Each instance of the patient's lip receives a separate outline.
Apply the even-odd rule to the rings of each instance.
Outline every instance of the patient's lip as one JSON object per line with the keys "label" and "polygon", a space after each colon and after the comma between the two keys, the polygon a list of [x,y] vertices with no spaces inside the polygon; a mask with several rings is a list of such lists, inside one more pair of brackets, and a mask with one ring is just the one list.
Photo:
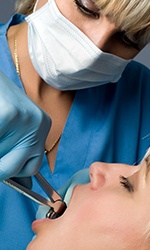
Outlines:
{"label": "patient's lip", "polygon": [[46,223],[50,223],[51,219],[47,218],[43,218],[45,219],[40,219],[33,221],[32,225],[32,229],[36,234],[36,229],[42,224]]}

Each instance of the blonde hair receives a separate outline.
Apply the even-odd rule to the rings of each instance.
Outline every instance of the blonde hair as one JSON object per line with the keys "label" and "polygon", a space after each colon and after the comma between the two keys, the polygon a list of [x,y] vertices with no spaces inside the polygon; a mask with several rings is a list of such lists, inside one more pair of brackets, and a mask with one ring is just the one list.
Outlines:
{"label": "blonde hair", "polygon": [[[127,36],[128,36],[136,42],[141,46],[145,46],[146,44],[150,42],[150,0],[92,0],[96,5],[99,9],[101,14],[107,16],[111,21],[115,23],[118,29],[125,32]],[[17,7],[16,11],[23,14],[27,15],[31,13],[33,10],[34,5],[36,1],[37,0],[17,0]]]}
{"label": "blonde hair", "polygon": [[104,15],[109,18],[112,22],[114,22],[118,29],[119,29],[123,31],[130,37],[140,45],[143,46],[150,42],[150,0],[96,0],[95,2],[97,7],[99,8],[101,14]]}
{"label": "blonde hair", "polygon": [[36,0],[16,0],[16,11],[17,13],[21,13],[25,15],[28,15],[32,13],[33,11],[34,6],[36,2]]}

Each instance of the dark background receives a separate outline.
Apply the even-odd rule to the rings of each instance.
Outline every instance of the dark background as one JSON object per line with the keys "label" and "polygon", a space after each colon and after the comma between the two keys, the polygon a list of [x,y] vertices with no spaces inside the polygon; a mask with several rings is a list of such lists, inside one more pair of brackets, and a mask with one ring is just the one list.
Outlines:
{"label": "dark background", "polygon": [[[7,22],[7,21],[11,15],[14,11],[15,5],[15,0],[0,0],[0,22]],[[148,67],[150,68],[150,45],[147,45],[138,55],[138,56],[134,59],[144,64]]]}

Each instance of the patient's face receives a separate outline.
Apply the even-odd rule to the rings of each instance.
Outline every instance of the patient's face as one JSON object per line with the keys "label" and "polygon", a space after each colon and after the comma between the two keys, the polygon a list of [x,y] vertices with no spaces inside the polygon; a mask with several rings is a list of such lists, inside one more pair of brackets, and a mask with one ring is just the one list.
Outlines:
{"label": "patient's face", "polygon": [[[89,184],[75,186],[70,203],[65,213],[60,218],[53,220],[46,219],[33,223],[33,229],[37,235],[37,237],[30,245],[29,249],[39,250],[41,249],[46,250],[50,249],[57,250],[80,250],[84,249],[89,250],[106,250],[112,249],[119,250],[124,249],[133,250],[138,248],[138,250],[143,249],[143,235],[149,223],[150,217],[150,156],[147,160],[143,160],[139,166],[133,166],[118,164],[95,163],[90,166],[90,173],[91,181]],[[128,180],[124,178],[128,176]]]}

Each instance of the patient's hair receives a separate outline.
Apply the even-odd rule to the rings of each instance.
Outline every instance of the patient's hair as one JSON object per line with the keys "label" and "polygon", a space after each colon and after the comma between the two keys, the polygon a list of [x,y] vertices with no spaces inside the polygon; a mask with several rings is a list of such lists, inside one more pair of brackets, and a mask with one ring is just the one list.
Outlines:
{"label": "patient's hair", "polygon": [[[146,44],[150,42],[150,0],[90,0],[94,2],[99,9],[101,14],[106,16],[113,22],[114,22],[119,29],[126,32],[127,35],[142,47],[146,45]],[[16,0],[16,12],[23,13],[21,14],[29,15],[33,10],[36,0]]]}

